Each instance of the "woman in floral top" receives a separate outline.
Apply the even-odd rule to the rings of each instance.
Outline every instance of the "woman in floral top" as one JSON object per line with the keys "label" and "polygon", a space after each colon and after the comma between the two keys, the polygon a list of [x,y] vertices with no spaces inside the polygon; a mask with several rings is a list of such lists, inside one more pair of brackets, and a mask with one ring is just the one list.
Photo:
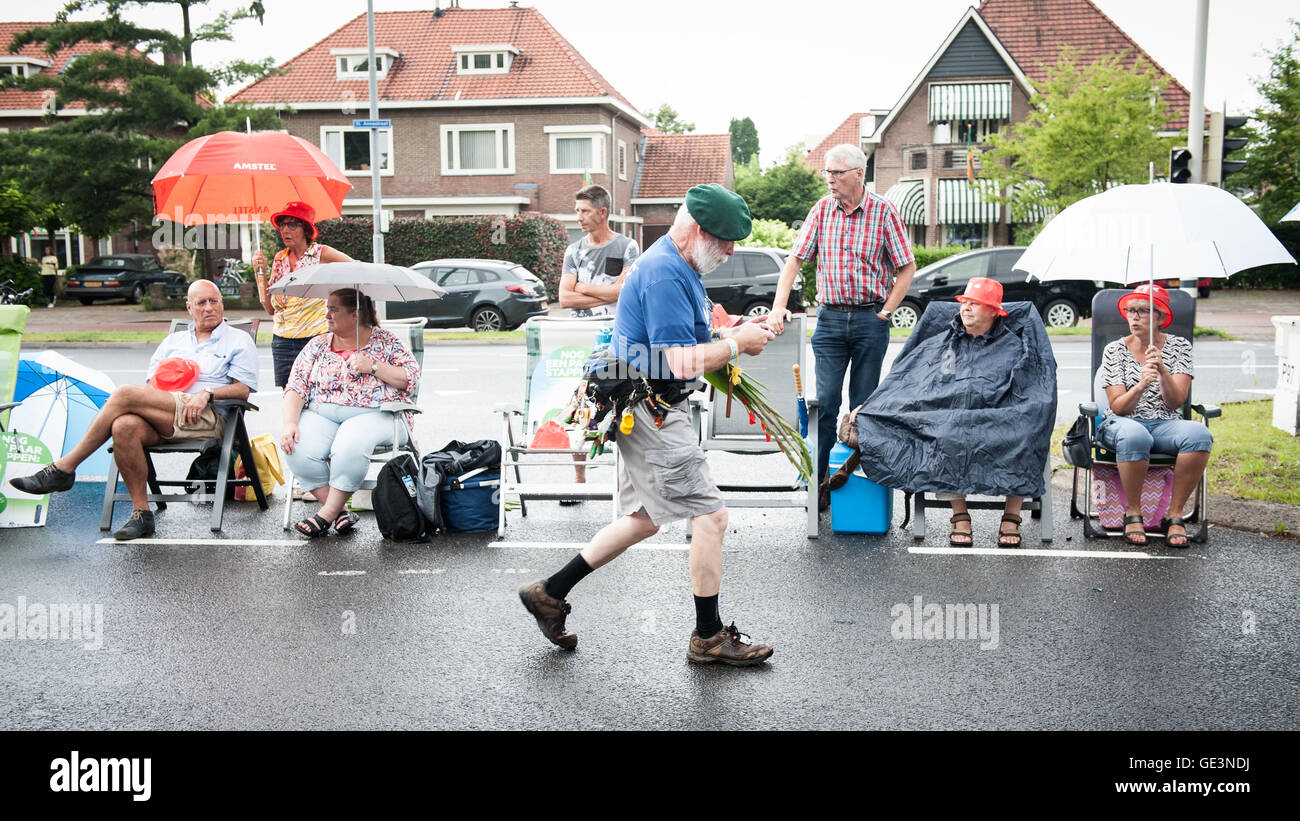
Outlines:
{"label": "woman in floral top", "polygon": [[396,425],[400,441],[393,443],[394,427],[378,408],[387,402],[410,402],[418,389],[420,373],[413,355],[396,335],[377,326],[373,301],[351,289],[339,289],[326,299],[326,320],[329,331],[312,339],[298,356],[285,389],[281,447],[296,478],[323,505],[316,514],[298,522],[295,529],[311,538],[325,534],[332,524],[336,533],[348,532],[358,520],[344,509],[347,501],[363,482],[372,452],[381,445],[405,444],[410,435],[411,414],[404,414],[405,425]]}
{"label": "woman in floral top", "polygon": [[1141,513],[1141,494],[1152,451],[1177,455],[1169,516],[1161,524],[1168,546],[1185,547],[1189,544],[1181,512],[1205,470],[1213,440],[1206,425],[1183,419],[1179,410],[1188,399],[1192,377],[1191,345],[1187,339],[1155,331],[1154,344],[1150,343],[1153,318],[1163,330],[1173,322],[1173,314],[1164,287],[1143,285],[1119,299],[1118,310],[1128,320],[1131,334],[1107,345],[1103,352],[1100,383],[1110,404],[1096,434],[1101,444],[1116,454],[1117,467],[1126,497],[1124,540],[1133,545],[1146,545],[1145,525]]}

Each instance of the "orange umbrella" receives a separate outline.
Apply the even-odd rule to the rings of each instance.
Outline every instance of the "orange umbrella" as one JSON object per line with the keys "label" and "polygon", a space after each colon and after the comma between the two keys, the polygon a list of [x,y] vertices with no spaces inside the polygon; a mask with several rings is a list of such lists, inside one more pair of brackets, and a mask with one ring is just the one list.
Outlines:
{"label": "orange umbrella", "polygon": [[153,178],[156,217],[186,225],[224,223],[256,219],[264,221],[291,201],[305,202],[313,207],[319,220],[339,218],[342,199],[352,187],[343,173],[320,149],[299,137],[277,132],[242,133],[227,131],[194,139],[176,151]]}

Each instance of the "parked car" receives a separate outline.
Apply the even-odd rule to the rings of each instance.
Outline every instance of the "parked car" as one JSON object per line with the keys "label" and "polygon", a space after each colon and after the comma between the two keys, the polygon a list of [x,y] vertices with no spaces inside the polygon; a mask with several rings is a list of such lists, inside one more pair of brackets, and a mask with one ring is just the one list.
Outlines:
{"label": "parked car", "polygon": [[428,327],[470,327],[480,332],[516,329],[531,317],[547,313],[548,303],[544,283],[526,268],[513,262],[483,259],[441,259],[416,263],[411,268],[430,279],[446,291],[446,295],[437,299],[387,303],[387,316],[391,318],[426,317]]}
{"label": "parked car", "polygon": [[[709,298],[716,304],[721,304],[728,313],[750,317],[767,314],[770,310],[776,293],[777,283],[789,252],[781,249],[761,247],[738,247],[730,257],[716,269],[702,278]],[[797,313],[804,310],[796,280],[786,307],[792,312]]]}
{"label": "parked car", "polygon": [[1103,285],[1100,281],[1041,281],[1029,278],[1025,272],[1012,270],[1024,251],[1025,247],[1002,247],[964,252],[944,259],[917,272],[903,301],[894,313],[892,320],[894,327],[910,328],[915,325],[930,301],[951,301],[964,292],[968,281],[974,277],[989,277],[1003,284],[1003,302],[1029,301],[1035,304],[1047,327],[1069,327],[1077,324],[1079,319],[1090,315],[1092,298]]}
{"label": "parked car", "polygon": [[75,272],[65,279],[64,297],[74,297],[79,299],[83,305],[89,305],[98,299],[124,298],[130,304],[139,304],[152,284],[175,285],[186,285],[188,281],[182,273],[165,268],[154,254],[115,254],[95,257],[77,268]]}
{"label": "parked car", "polygon": [[[1206,277],[1196,279],[1196,295],[1200,298],[1204,299],[1210,297],[1211,285],[1211,278]],[[1178,289],[1184,287],[1184,282],[1179,279],[1176,278],[1172,279],[1156,279],[1155,283],[1167,289]]]}

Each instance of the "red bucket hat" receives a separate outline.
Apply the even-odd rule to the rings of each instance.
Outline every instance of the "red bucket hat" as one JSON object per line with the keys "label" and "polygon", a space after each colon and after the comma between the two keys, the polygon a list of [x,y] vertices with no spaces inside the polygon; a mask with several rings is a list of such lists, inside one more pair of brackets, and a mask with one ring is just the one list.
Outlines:
{"label": "red bucket hat", "polygon": [[176,391],[184,391],[197,381],[199,374],[199,368],[196,362],[178,357],[169,357],[160,362],[149,383],[157,389],[169,392]]}
{"label": "red bucket hat", "polygon": [[1131,302],[1149,303],[1154,301],[1156,307],[1164,312],[1165,317],[1160,326],[1162,330],[1168,327],[1173,321],[1173,313],[1170,306],[1168,292],[1162,286],[1144,283],[1138,286],[1131,292],[1121,297],[1118,302],[1118,311],[1127,322],[1127,307]]}
{"label": "red bucket hat", "polygon": [[315,240],[318,234],[315,224],[315,212],[312,206],[304,202],[296,201],[287,204],[284,209],[272,215],[271,222],[278,227],[278,219],[283,216],[293,217],[307,223],[311,230],[310,240]]}
{"label": "red bucket hat", "polygon": [[993,279],[981,277],[976,277],[969,280],[965,292],[955,298],[959,301],[978,303],[995,309],[999,316],[1007,316],[1008,312],[1001,307],[1003,292],[1002,284]]}

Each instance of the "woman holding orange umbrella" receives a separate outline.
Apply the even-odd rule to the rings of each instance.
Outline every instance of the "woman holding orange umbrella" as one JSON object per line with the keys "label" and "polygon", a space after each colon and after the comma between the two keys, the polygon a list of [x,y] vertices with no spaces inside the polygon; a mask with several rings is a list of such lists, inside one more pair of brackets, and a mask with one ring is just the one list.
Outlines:
{"label": "woman holding orange umbrella", "polygon": [[[312,338],[326,332],[325,300],[317,298],[302,298],[268,294],[265,287],[259,287],[259,295],[265,308],[274,320],[272,352],[275,385],[282,388],[286,385],[298,354]],[[273,259],[268,285],[272,285],[291,273],[313,264],[352,261],[350,257],[329,246],[316,242],[315,210],[304,202],[291,202],[271,218],[285,246]],[[253,254],[252,264],[259,278],[263,277],[266,264],[265,257],[260,248]]]}

